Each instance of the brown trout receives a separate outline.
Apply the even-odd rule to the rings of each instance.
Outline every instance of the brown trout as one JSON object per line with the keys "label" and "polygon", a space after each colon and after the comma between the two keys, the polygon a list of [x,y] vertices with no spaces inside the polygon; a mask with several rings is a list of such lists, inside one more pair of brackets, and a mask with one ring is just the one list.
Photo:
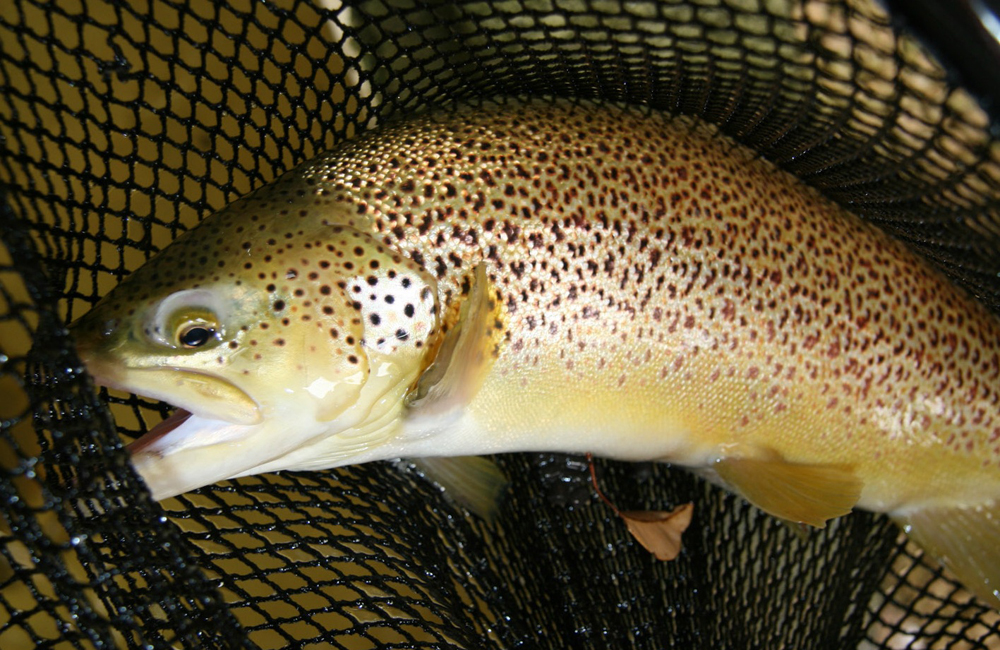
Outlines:
{"label": "brown trout", "polygon": [[774,516],[818,526],[857,507],[887,513],[994,607],[1000,599],[1000,321],[909,249],[704,124],[636,109],[608,106],[526,102],[460,107],[381,128],[298,167],[201,222],[125,280],[72,327],[87,367],[99,383],[170,402],[180,410],[132,445],[134,463],[158,500],[231,477],[281,470],[312,470],[398,457],[448,457],[534,450],[594,454],[624,460],[662,460],[701,469]]}

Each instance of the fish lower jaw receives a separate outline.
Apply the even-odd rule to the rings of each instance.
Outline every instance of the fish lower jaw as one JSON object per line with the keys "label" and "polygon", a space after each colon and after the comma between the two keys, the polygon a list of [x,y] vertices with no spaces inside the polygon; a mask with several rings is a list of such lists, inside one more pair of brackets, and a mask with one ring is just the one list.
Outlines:
{"label": "fish lower jaw", "polygon": [[[238,476],[260,473],[257,469],[262,463],[286,453],[302,439],[309,439],[322,433],[323,427],[314,420],[296,423],[293,418],[271,419],[257,425],[239,425],[190,415],[169,431],[146,443],[141,438],[133,445],[132,463],[157,501]],[[287,436],[288,429],[295,431],[296,436]]]}

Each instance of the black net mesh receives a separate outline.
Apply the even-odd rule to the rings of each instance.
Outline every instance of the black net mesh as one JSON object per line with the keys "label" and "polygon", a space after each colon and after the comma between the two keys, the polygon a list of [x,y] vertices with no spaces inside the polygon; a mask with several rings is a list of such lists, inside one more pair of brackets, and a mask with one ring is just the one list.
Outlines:
{"label": "black net mesh", "polygon": [[[914,246],[995,310],[1000,310],[1000,158],[995,121],[959,79],[973,79],[973,92],[995,59],[951,59],[948,69],[881,7],[869,1],[798,0],[518,0],[418,3],[411,0],[232,2],[5,0],[0,13],[0,295],[0,648],[102,648],[115,647],[552,648],[575,647],[1000,648],[1000,616],[974,600],[882,518],[860,512],[803,536],[733,497],[671,467],[597,462],[602,485],[623,508],[660,509],[693,499],[698,510],[679,560],[661,564],[639,547],[590,489],[587,465],[578,457],[514,455],[498,459],[512,479],[512,493],[492,525],[464,515],[418,475],[385,463],[319,473],[285,473],[227,482],[155,505],[130,467],[118,434],[135,437],[166,414],[166,405],[115,392],[96,394],[70,346],[63,323],[79,315],[124,276],[200,218],[311,156],[384,120],[451,101],[494,95],[563,95],[650,104],[665,111],[698,115]],[[953,16],[985,11],[984,3],[955,2]]]}

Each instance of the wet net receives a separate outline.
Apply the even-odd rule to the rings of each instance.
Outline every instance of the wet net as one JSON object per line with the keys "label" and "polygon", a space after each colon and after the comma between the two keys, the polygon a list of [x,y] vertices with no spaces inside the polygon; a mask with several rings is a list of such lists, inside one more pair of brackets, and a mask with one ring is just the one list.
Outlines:
{"label": "wet net", "polygon": [[524,0],[417,2],[413,0],[180,2],[172,0],[7,0],[0,4],[0,545],[0,648],[879,648],[1000,648],[1000,617],[966,593],[883,518],[860,512],[803,535],[685,472],[660,465],[597,462],[602,487],[624,509],[661,509],[694,500],[697,512],[678,561],[659,563],[636,543],[590,488],[587,464],[578,457],[517,454],[498,458],[513,485],[495,523],[465,515],[417,473],[387,462],[318,473],[286,473],[229,481],[155,505],[130,467],[122,444],[165,416],[167,405],[92,387],[63,328],[132,270],[199,219],[292,166],[384,121],[457,100],[499,95],[574,96],[647,104],[663,110],[700,116],[924,253],[987,305],[1000,312],[1000,156],[991,72],[998,69],[993,43],[977,18],[991,16],[984,2],[900,2],[897,13],[865,0]]}

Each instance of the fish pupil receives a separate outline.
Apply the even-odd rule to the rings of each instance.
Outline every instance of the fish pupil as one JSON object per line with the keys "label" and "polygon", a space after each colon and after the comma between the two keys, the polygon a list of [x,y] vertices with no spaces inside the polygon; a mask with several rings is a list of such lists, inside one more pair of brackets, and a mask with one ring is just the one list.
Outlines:
{"label": "fish pupil", "polygon": [[194,326],[188,328],[181,332],[179,339],[180,343],[185,347],[192,348],[199,347],[205,344],[213,337],[215,333],[214,329],[202,326]]}

